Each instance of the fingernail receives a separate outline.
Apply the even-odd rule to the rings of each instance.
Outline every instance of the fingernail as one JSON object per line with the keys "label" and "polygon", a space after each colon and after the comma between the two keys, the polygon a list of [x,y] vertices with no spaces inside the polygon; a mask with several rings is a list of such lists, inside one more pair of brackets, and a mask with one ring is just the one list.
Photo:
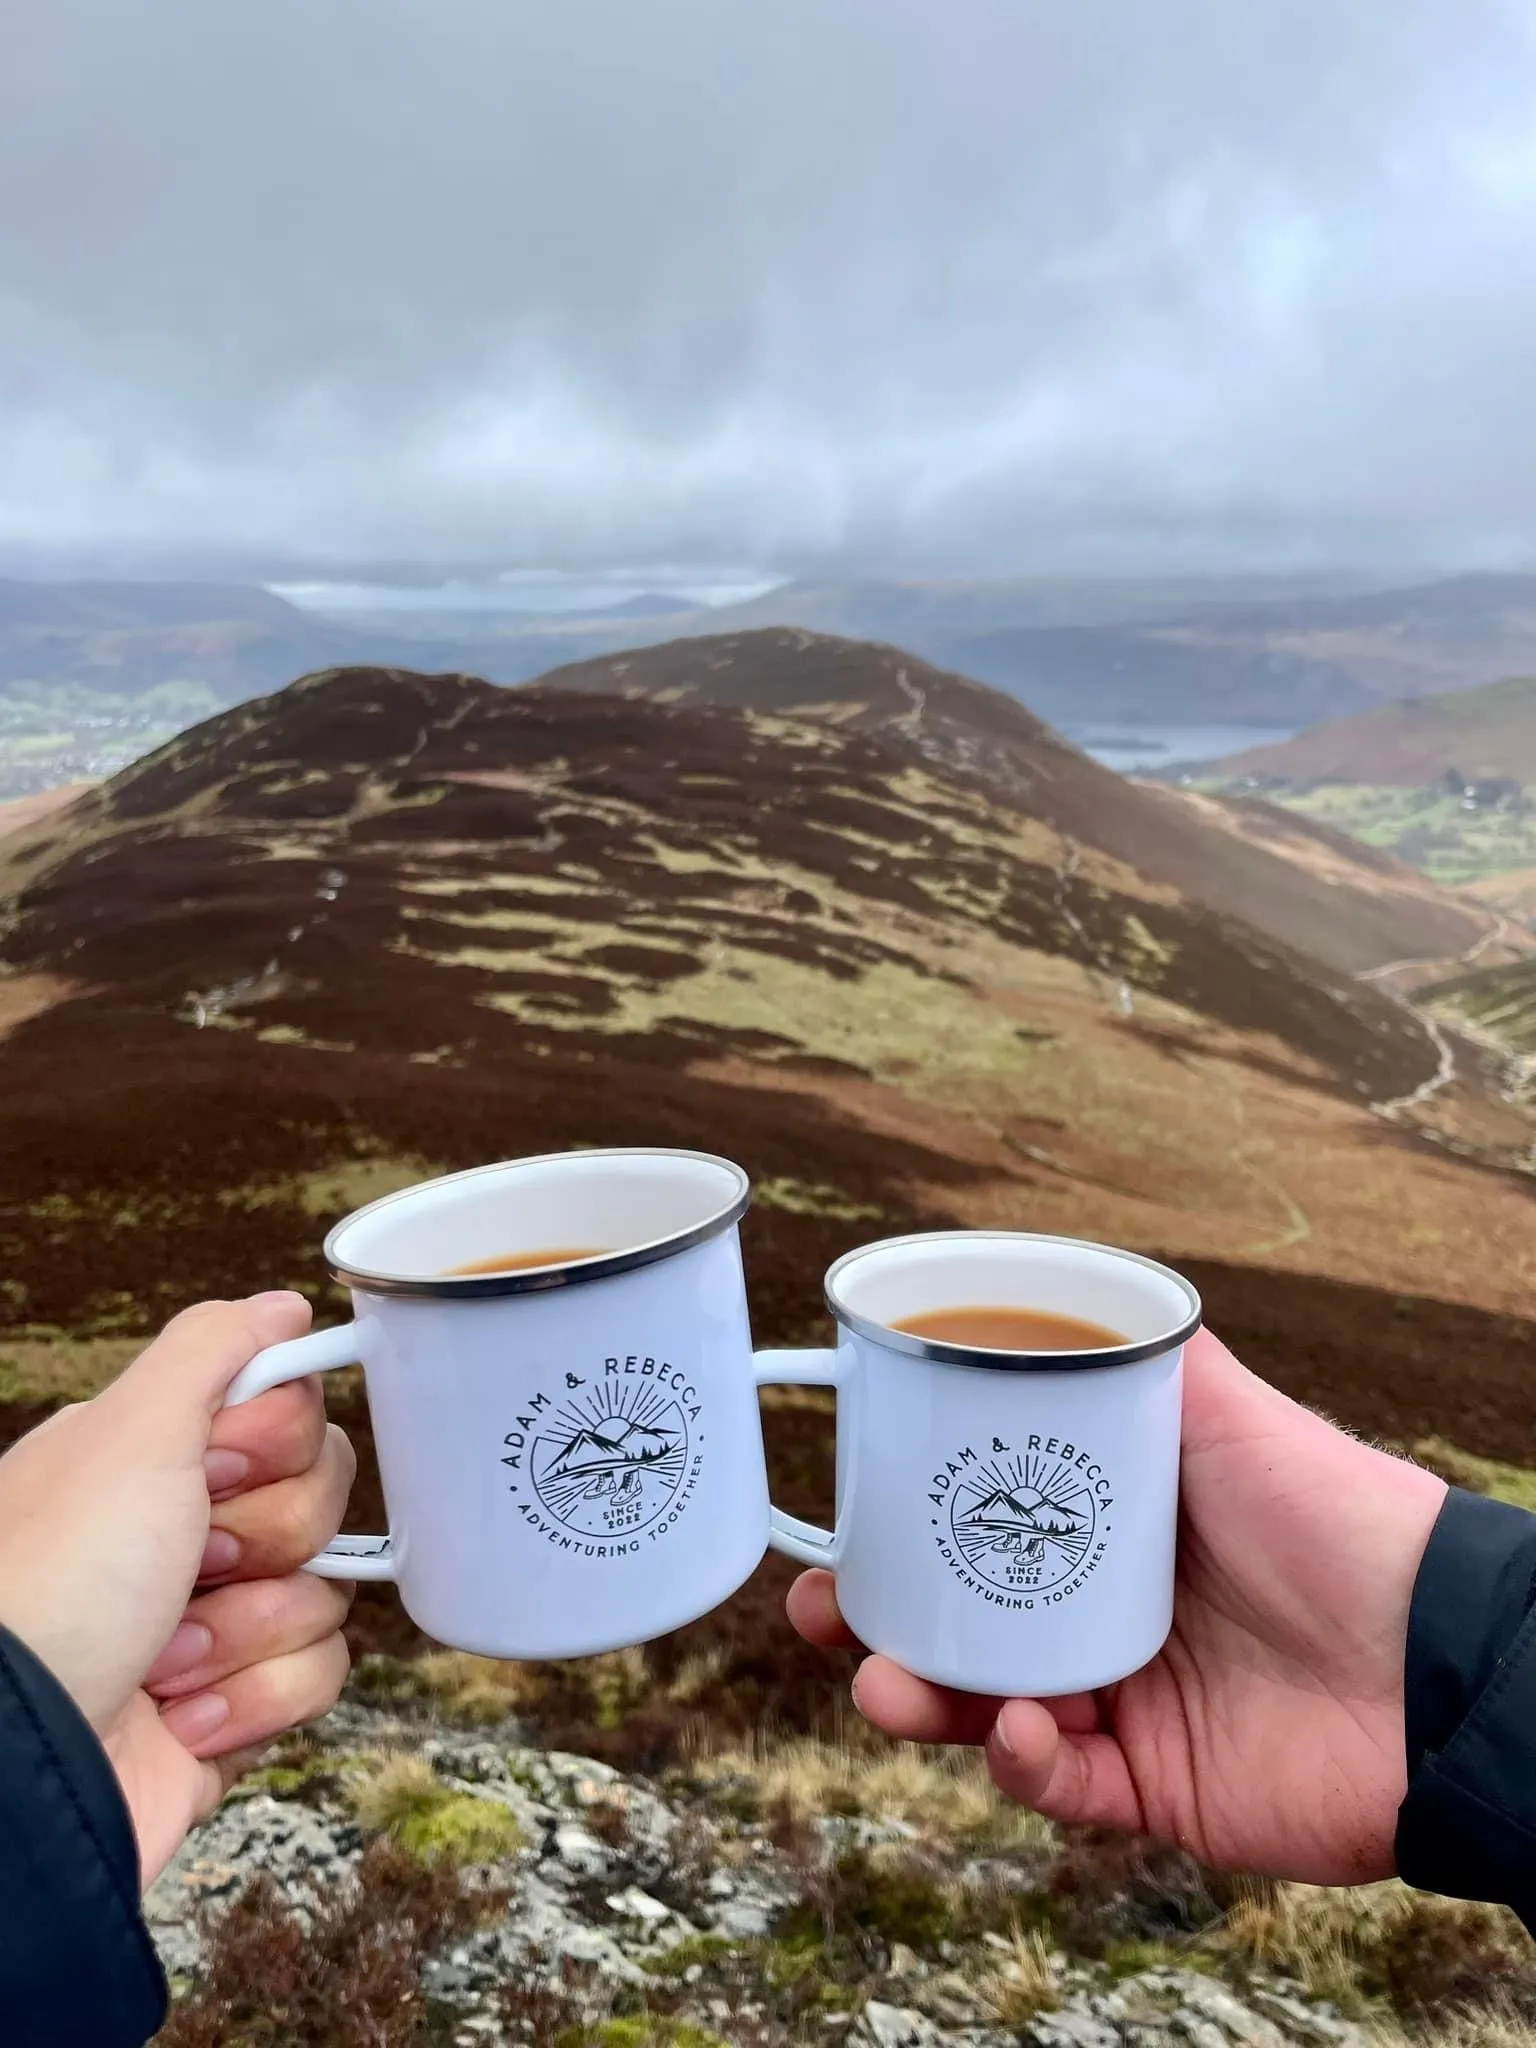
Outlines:
{"label": "fingernail", "polygon": [[183,1620],[165,1645],[146,1676],[145,1684],[151,1685],[179,1677],[196,1668],[211,1652],[213,1645],[213,1633],[205,1624]]}
{"label": "fingernail", "polygon": [[1007,1734],[1007,1722],[1009,1710],[1006,1705],[1000,1712],[994,1726],[993,1735],[996,1745],[1006,1757],[1013,1761],[1017,1762],[1017,1754]]}
{"label": "fingernail", "polygon": [[241,1451],[215,1448],[205,1452],[204,1461],[206,1484],[211,1497],[219,1496],[236,1488],[247,1478],[251,1469],[251,1459]]}
{"label": "fingernail", "polygon": [[200,1580],[224,1575],[238,1564],[241,1554],[240,1540],[226,1529],[212,1529],[206,1540],[199,1575]]}
{"label": "fingernail", "polygon": [[306,1298],[296,1290],[272,1290],[259,1293],[249,1297],[249,1304],[255,1307],[307,1305]]}
{"label": "fingernail", "polygon": [[230,1712],[229,1701],[222,1693],[205,1692],[188,1699],[175,1702],[162,1710],[160,1718],[174,1737],[184,1745],[189,1747],[207,1740],[228,1720]]}

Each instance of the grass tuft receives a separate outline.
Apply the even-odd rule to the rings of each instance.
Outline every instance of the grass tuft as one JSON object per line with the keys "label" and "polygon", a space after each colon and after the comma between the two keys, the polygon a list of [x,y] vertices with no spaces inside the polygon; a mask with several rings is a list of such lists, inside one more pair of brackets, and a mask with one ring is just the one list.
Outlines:
{"label": "grass tuft", "polygon": [[929,1750],[910,1745],[884,1745],[867,1749],[807,1738],[709,1754],[694,1766],[697,1778],[726,1787],[738,1802],[745,1787],[754,1790],[757,1804],[800,1816],[824,1814],[870,1815],[914,1826],[919,1832],[973,1849],[1047,1848],[1055,1838],[1050,1824],[1007,1800],[992,1783],[978,1754],[961,1750]]}
{"label": "grass tuft", "polygon": [[1016,1927],[1012,1930],[1009,1952],[978,1985],[978,1993],[996,2023],[1009,2028],[1022,2026],[1041,2012],[1057,2009],[1061,2001],[1055,1961],[1039,1930],[1024,1931]]}
{"label": "grass tuft", "polygon": [[415,1757],[399,1756],[388,1759],[373,1775],[352,1789],[351,1802],[361,1826],[369,1833],[385,1836],[419,1863],[466,1866],[487,1863],[512,1854],[523,1846],[523,1834],[514,1815],[498,1802],[445,1787],[427,1764]]}

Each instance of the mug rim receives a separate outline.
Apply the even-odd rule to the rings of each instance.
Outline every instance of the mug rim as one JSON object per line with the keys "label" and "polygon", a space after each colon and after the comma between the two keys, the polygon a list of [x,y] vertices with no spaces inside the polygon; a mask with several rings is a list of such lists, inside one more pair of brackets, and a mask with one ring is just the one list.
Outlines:
{"label": "mug rim", "polygon": [[[323,1241],[323,1255],[333,1279],[348,1288],[374,1297],[472,1301],[542,1292],[626,1273],[696,1247],[738,1223],[751,1204],[751,1181],[741,1165],[720,1155],[683,1148],[636,1146],[591,1148],[499,1160],[421,1181],[365,1204],[334,1224]],[[641,1158],[686,1161],[724,1168],[736,1183],[728,1199],[698,1223],[621,1250],[543,1267],[486,1274],[408,1276],[377,1273],[341,1259],[336,1246],[342,1234],[361,1220],[426,1192],[514,1168],[552,1165],[593,1157],[615,1160]]]}
{"label": "mug rim", "polygon": [[[1181,1348],[1203,1325],[1202,1297],[1185,1276],[1153,1259],[1115,1246],[1060,1235],[999,1230],[952,1230],[911,1234],[879,1240],[844,1253],[826,1272],[824,1286],[826,1305],[839,1326],[884,1348],[929,1362],[968,1368],[1021,1372],[1051,1372],[1099,1370],[1143,1362]],[[892,1249],[977,1240],[1085,1251],[1140,1267],[1172,1283],[1185,1298],[1188,1314],[1166,1334],[1100,1349],[1076,1351],[1008,1351],[939,1340],[900,1331],[851,1309],[837,1297],[837,1282],[847,1268],[875,1253]]]}

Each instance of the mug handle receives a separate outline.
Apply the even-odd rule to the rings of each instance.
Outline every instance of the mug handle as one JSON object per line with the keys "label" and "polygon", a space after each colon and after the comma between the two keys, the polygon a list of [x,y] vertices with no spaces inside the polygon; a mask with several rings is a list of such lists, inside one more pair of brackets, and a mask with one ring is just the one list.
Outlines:
{"label": "mug handle", "polygon": [[[225,1395],[224,1407],[240,1406],[275,1387],[308,1375],[362,1362],[357,1325],[350,1322],[270,1346],[258,1352],[236,1376]],[[393,1581],[396,1575],[391,1539],[387,1536],[340,1536],[301,1569],[320,1578],[359,1582]]]}
{"label": "mug handle", "polygon": [[[773,1350],[754,1353],[755,1385],[812,1385],[841,1390],[850,1378],[850,1360],[841,1350],[828,1348],[799,1351]],[[829,1531],[770,1507],[770,1547],[803,1563],[830,1569],[835,1567],[842,1549],[839,1531]]]}

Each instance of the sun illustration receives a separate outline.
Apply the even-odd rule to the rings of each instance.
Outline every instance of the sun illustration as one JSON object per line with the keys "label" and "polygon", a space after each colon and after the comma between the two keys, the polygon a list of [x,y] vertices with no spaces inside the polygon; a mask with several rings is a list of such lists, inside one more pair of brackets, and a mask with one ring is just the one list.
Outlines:
{"label": "sun illustration", "polygon": [[687,1422],[677,1401],[653,1388],[604,1386],[579,1400],[565,1403],[553,1416],[548,1430],[533,1440],[530,1469],[534,1486],[549,1515],[573,1531],[588,1536],[614,1535],[644,1527],[668,1506],[684,1476],[688,1450]]}
{"label": "sun illustration", "polygon": [[1096,1526],[1096,1503],[1080,1472],[1067,1462],[1037,1455],[995,1459],[972,1469],[955,1487],[950,1506],[951,1529],[956,1546],[973,1570],[996,1586],[1008,1590],[1045,1590],[1070,1574],[1088,1551]]}

